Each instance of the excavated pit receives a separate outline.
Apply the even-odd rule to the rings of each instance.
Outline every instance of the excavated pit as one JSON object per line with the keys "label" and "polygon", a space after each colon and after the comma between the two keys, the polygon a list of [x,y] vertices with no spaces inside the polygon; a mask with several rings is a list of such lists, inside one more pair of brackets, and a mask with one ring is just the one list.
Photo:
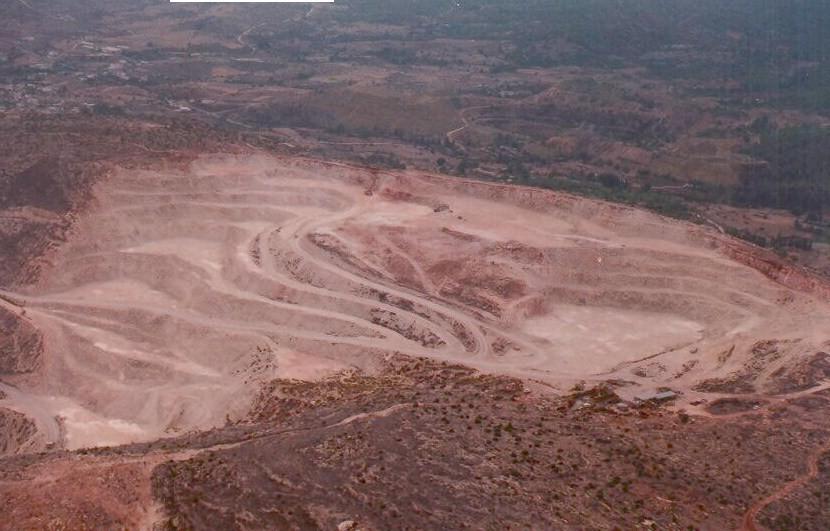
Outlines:
{"label": "excavated pit", "polygon": [[371,371],[379,357],[396,353],[460,362],[484,371],[513,375],[565,389],[579,381],[615,378],[633,383],[632,390],[663,385],[688,391],[701,381],[743,373],[758,340],[790,340],[784,356],[769,360],[751,375],[752,385],[762,386],[765,376],[820,349],[830,334],[827,303],[809,294],[793,291],[728,256],[721,237],[701,227],[610,204],[555,193],[403,172],[386,175],[341,165],[262,157],[211,156],[198,159],[186,172],[121,170],[95,188],[93,206],[82,215],[38,283],[5,295],[3,310],[18,313],[40,354],[33,374],[4,377],[6,394],[0,405],[30,417],[48,442],[74,448],[139,441],[219,425],[246,414],[260,384],[276,378],[316,379],[349,367]]}

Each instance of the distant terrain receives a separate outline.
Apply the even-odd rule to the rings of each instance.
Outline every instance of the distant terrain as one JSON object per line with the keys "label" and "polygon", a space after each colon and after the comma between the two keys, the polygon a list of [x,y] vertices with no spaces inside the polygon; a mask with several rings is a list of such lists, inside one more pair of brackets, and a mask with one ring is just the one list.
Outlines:
{"label": "distant terrain", "polygon": [[10,516],[0,528],[501,529],[508,525],[544,529],[826,529],[830,393],[830,6],[814,1],[711,0],[337,1],[332,5],[194,5],[132,0],[7,0],[0,10],[0,422],[0,499]]}
{"label": "distant terrain", "polygon": [[[432,0],[413,2],[344,1],[332,6],[172,6],[151,2],[19,2],[9,5],[10,16],[0,40],[0,108],[5,108],[8,145],[19,156],[28,154],[26,133],[45,130],[56,139],[53,121],[76,117],[99,133],[115,123],[126,124],[107,142],[119,151],[166,151],[183,147],[200,126],[235,137],[246,144],[284,152],[351,160],[379,167],[410,167],[577,192],[644,206],[665,214],[711,224],[827,273],[830,235],[822,210],[828,199],[828,111],[830,104],[827,28],[830,10],[822,1],[792,0],[771,3],[759,0],[714,1],[642,0],[573,2],[561,0],[451,2]],[[154,135],[153,126],[186,127],[190,135]],[[16,161],[23,166],[36,162],[27,157]]]}

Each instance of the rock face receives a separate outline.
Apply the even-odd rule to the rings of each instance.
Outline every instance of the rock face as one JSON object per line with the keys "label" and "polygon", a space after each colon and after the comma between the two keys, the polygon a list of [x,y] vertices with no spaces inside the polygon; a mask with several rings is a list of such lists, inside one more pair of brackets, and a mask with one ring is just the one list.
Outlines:
{"label": "rock face", "polygon": [[825,299],[830,299],[830,284],[825,280],[798,266],[779,257],[772,252],[734,239],[720,241],[720,246],[724,253],[734,260],[755,269],[774,281],[787,288],[816,295]]}
{"label": "rock face", "polygon": [[0,375],[18,374],[32,372],[37,368],[43,348],[42,336],[38,330],[27,321],[8,310],[0,307]]}
{"label": "rock face", "polygon": [[36,436],[37,432],[35,424],[24,415],[18,412],[4,408],[0,408],[0,457],[25,452],[30,446]]}
{"label": "rock face", "polygon": [[0,174],[0,266],[0,288],[35,282],[44,267],[49,252],[56,244],[63,241],[71,225],[72,213],[83,206],[90,196],[91,187],[97,177],[90,168],[85,170],[51,156],[40,160],[22,171],[12,174]]}

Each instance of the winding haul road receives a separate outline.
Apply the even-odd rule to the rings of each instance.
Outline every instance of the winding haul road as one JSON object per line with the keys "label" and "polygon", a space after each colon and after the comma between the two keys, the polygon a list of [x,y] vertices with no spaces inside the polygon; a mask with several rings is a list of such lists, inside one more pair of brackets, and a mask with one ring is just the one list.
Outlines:
{"label": "winding haul road", "polygon": [[[238,362],[240,343],[274,352],[262,379],[280,375],[280,369],[299,355],[343,348],[350,352],[384,352],[458,359],[472,355],[486,361],[491,349],[484,327],[494,335],[511,335],[494,321],[486,322],[452,304],[355,273],[327,258],[308,238],[368,212],[371,201],[360,188],[346,187],[336,181],[282,180],[254,177],[229,186],[227,180],[209,174],[187,180],[161,178],[155,182],[115,181],[99,194],[100,207],[77,227],[77,237],[63,248],[50,278],[23,293],[3,291],[3,295],[25,306],[28,318],[46,334],[51,355],[45,371],[47,378],[65,378],[77,385],[59,385],[60,399],[51,401],[4,384],[6,404],[33,418],[49,442],[61,443],[60,419],[67,407],[98,424],[131,419],[152,439],[179,425],[209,425],[224,420],[231,393],[251,394],[239,387],[241,376],[250,377],[250,367]],[[93,429],[90,423],[67,423],[70,448],[73,431]],[[394,322],[378,322],[373,312],[384,311]],[[160,332],[146,327],[153,322],[167,323]],[[421,338],[431,335],[439,342],[426,346]],[[201,331],[216,340],[206,343],[198,337]],[[129,426],[124,439],[134,438],[135,426]],[[337,359],[327,362],[333,370],[343,365]],[[532,345],[524,339],[513,338],[516,344]],[[383,298],[396,298],[397,306]],[[182,398],[191,405],[179,406]]]}
{"label": "winding haul road", "polygon": [[[187,171],[119,171],[96,189],[96,206],[79,218],[68,241],[51,256],[52,265],[38,284],[3,294],[14,312],[25,306],[27,319],[43,333],[46,352],[36,376],[10,389],[5,404],[32,417],[51,443],[63,438],[70,449],[102,440],[115,444],[219,425],[247,411],[261,383],[276,378],[317,378],[346,369],[370,370],[378,357],[400,353],[468,364],[476,368],[570,386],[577,380],[615,376],[651,383],[653,376],[638,376],[639,366],[659,360],[673,386],[685,384],[671,375],[681,370],[693,349],[718,354],[741,340],[751,345],[756,330],[774,334],[773,323],[789,333],[801,327],[822,328],[775,304],[781,290],[755,271],[731,261],[689,236],[689,228],[640,213],[630,218],[587,199],[569,206],[558,198],[546,208],[528,207],[542,192],[398,174],[379,174],[341,164],[322,164],[296,159],[216,156],[197,160]],[[498,198],[507,189],[521,198]],[[686,386],[698,376],[691,370]]]}

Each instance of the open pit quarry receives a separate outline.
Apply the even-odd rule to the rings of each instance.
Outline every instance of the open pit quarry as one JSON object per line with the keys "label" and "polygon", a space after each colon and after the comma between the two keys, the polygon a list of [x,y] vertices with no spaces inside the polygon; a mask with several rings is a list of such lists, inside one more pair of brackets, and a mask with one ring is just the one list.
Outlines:
{"label": "open pit quarry", "polygon": [[188,166],[149,170],[119,169],[96,185],[89,209],[78,214],[66,241],[46,255],[47,266],[36,283],[2,291],[2,311],[8,324],[1,406],[15,431],[5,442],[9,454],[57,447],[72,449],[140,442],[221,426],[248,415],[263,384],[278,379],[316,381],[349,369],[371,374],[384,360],[399,354],[461,364],[486,373],[518,377],[529,385],[563,394],[581,382],[617,381],[619,395],[631,399],[667,388],[679,394],[678,405],[694,412],[701,400],[743,395],[800,393],[821,388],[830,337],[830,311],[821,282],[702,225],[669,220],[644,211],[549,191],[484,183],[404,171],[391,173],[303,159],[218,155],[201,157]]}

